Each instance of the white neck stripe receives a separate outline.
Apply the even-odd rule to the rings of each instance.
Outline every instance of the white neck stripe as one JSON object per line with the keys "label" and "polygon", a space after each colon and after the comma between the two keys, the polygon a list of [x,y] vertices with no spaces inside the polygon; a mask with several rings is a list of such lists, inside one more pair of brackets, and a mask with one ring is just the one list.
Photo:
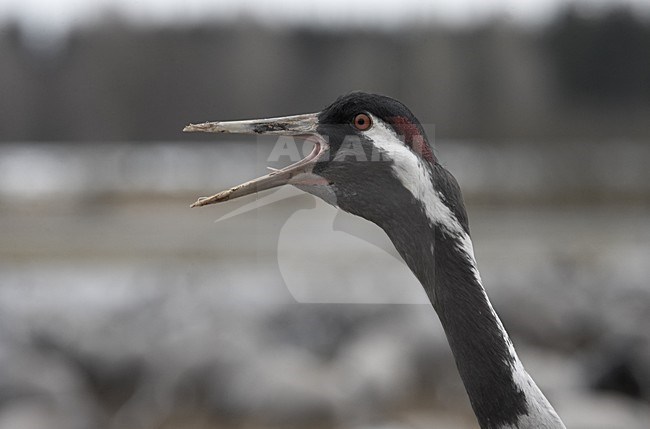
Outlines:
{"label": "white neck stripe", "polygon": [[409,148],[403,142],[395,132],[380,119],[372,115],[373,126],[363,134],[373,141],[374,145],[386,154],[389,159],[393,161],[393,174],[402,184],[423,206],[429,219],[432,224],[437,224],[445,228],[449,233],[458,234],[465,232],[451,211],[442,201],[438,192],[433,188],[431,174],[429,170],[421,159]]}
{"label": "white neck stripe", "polygon": [[521,417],[521,421],[525,424],[527,420],[534,421],[543,421],[550,416],[549,427],[563,427],[561,421],[545,397],[525,370],[503,325],[493,308],[482,285],[481,277],[478,271],[471,239],[462,227],[453,212],[443,203],[440,193],[433,188],[431,172],[420,158],[408,148],[395,132],[380,119],[371,114],[373,126],[363,133],[373,141],[374,145],[386,154],[389,159],[393,161],[393,174],[402,184],[422,205],[431,224],[442,227],[445,231],[459,240],[458,250],[464,254],[470,263],[473,274],[484,295],[489,307],[495,318],[512,359],[508,364],[512,367],[513,380],[525,395],[529,408],[529,415]]}

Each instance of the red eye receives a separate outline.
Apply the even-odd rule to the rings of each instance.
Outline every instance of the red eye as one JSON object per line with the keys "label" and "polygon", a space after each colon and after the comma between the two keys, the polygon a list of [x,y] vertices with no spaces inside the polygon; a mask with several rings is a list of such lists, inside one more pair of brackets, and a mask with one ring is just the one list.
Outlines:
{"label": "red eye", "polygon": [[372,123],[371,119],[368,114],[360,113],[355,116],[353,124],[358,130],[363,131],[367,130],[371,127]]}

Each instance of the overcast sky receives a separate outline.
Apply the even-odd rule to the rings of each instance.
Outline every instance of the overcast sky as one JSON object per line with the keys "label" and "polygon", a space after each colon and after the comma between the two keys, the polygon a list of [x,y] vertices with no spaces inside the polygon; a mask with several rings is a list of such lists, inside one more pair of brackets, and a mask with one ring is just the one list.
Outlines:
{"label": "overcast sky", "polygon": [[304,0],[282,0],[278,1],[262,0],[0,0],[0,24],[14,19],[31,31],[51,33],[67,29],[74,25],[97,20],[109,12],[123,16],[138,22],[168,23],[184,23],[216,18],[225,20],[247,16],[275,25],[294,23],[325,25],[350,25],[383,26],[407,25],[417,22],[437,21],[452,25],[460,25],[474,22],[494,16],[502,16],[524,24],[542,22],[553,14],[559,7],[573,2],[591,8],[623,4],[628,4],[648,15],[650,9],[650,0],[414,0],[381,0],[377,1],[333,0],[308,1]]}

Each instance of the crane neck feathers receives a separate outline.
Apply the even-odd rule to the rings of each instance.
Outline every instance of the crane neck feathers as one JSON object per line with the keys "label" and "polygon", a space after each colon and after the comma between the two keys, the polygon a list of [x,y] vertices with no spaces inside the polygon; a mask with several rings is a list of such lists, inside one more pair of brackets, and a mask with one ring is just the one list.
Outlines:
{"label": "crane neck feathers", "polygon": [[525,370],[502,323],[493,308],[485,292],[475,259],[466,212],[459,187],[453,176],[437,162],[429,162],[399,141],[391,129],[380,121],[366,134],[391,162],[392,174],[405,191],[400,200],[405,205],[404,210],[376,222],[384,229],[402,257],[422,284],[440,318],[476,416],[482,428],[494,429],[507,428],[564,428],[563,424],[546,398]]}

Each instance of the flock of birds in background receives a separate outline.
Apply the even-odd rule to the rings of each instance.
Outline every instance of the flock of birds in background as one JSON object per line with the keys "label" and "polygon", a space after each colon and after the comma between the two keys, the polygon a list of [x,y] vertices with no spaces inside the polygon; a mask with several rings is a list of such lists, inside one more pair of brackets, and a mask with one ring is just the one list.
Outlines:
{"label": "flock of birds in background", "polygon": [[355,92],[341,97],[318,113],[254,120],[203,123],[188,125],[183,131],[288,136],[306,139],[314,144],[312,152],[298,162],[207,198],[200,198],[193,207],[225,201],[286,184],[291,184],[345,211],[371,221],[384,230],[401,256],[422,285],[439,317],[474,412],[482,429],[514,428],[565,428],[563,422],[523,366],[508,335],[485,293],[474,255],[468,220],[459,186],[454,178],[438,161],[422,126],[409,109],[398,101],[382,95]]}

